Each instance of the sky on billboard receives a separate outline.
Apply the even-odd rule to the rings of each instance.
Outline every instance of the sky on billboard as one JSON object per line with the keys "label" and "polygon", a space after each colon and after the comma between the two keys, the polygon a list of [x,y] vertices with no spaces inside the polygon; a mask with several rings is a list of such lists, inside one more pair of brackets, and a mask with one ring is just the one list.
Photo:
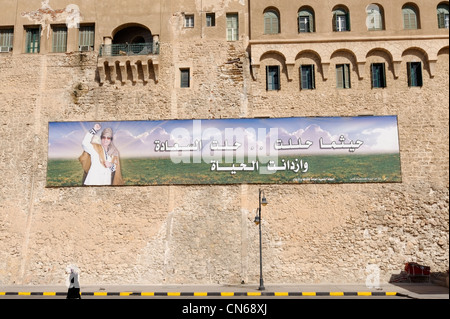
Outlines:
{"label": "sky on billboard", "polygon": [[[305,154],[356,152],[360,154],[383,153],[399,153],[397,116],[361,116],[357,117],[304,117],[282,118],[248,119],[181,120],[153,121],[72,122],[49,122],[48,156],[52,159],[59,158],[77,158],[83,151],[81,144],[84,136],[96,123],[100,123],[103,129],[109,127],[114,131],[114,143],[119,150],[122,157],[160,157],[167,156],[167,152],[162,152],[160,146],[195,146],[199,145],[199,150],[212,150],[216,146],[241,146],[240,151],[249,152],[254,148],[268,152],[276,151],[280,154],[287,153],[303,144]],[[338,147],[347,145],[352,147]]]}

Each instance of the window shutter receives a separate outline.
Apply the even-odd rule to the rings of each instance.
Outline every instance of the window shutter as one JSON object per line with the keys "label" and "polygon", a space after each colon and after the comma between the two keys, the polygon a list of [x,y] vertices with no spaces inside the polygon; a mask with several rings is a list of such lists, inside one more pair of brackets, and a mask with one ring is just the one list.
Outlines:
{"label": "window shutter", "polygon": [[13,43],[13,37],[14,29],[0,29],[0,46],[2,47],[6,47],[11,48]]}
{"label": "window shutter", "polygon": [[445,26],[445,16],[442,12],[438,12],[437,16],[438,22],[438,28],[444,28]]}
{"label": "window shutter", "polygon": [[278,66],[277,65],[274,69],[274,89],[279,90],[280,88],[280,67]]}
{"label": "window shutter", "polygon": [[338,22],[339,24],[338,18],[338,14],[337,16],[336,11],[333,15],[333,31],[338,31],[339,29],[339,27]]}
{"label": "window shutter", "polygon": [[36,35],[37,39],[36,37],[37,45],[37,53],[40,53],[40,38],[42,30],[42,26],[40,25],[39,24],[38,34]]}
{"label": "window shutter", "polygon": [[381,63],[381,87],[386,87],[386,83],[385,68],[385,64],[383,63]]}
{"label": "window shutter", "polygon": [[421,63],[419,61],[417,68],[416,73],[417,71],[417,85],[421,87],[423,86],[422,69]]}
{"label": "window shutter", "polygon": [[314,89],[315,89],[315,65],[311,65],[311,88]]}
{"label": "window shutter", "polygon": [[380,87],[379,86],[378,82],[377,69],[375,64],[371,64],[371,72],[372,84],[372,88]]}
{"label": "window shutter", "polygon": [[380,11],[377,11],[374,18],[374,26],[375,30],[383,30],[383,22],[382,15]]}
{"label": "window shutter", "polygon": [[300,79],[301,89],[306,89],[306,87],[307,79],[305,70],[304,66],[300,66]]}
{"label": "window shutter", "polygon": [[67,28],[65,27],[53,27],[52,32],[53,32],[52,41],[52,52],[66,52],[67,44]]}
{"label": "window shutter", "polygon": [[266,90],[270,90],[271,88],[271,82],[272,82],[270,78],[269,66],[266,66]]}
{"label": "window shutter", "polygon": [[314,32],[314,18],[312,13],[309,13],[309,32]]}
{"label": "window shutter", "polygon": [[413,73],[412,66],[410,62],[407,62],[407,71],[408,85],[409,87],[413,86]]}
{"label": "window shutter", "polygon": [[30,53],[30,49],[31,37],[31,33],[30,31],[32,30],[27,30],[26,33],[26,53]]}
{"label": "window shutter", "polygon": [[271,19],[269,15],[269,13],[265,13],[264,16],[264,33],[266,34],[270,34],[272,33],[271,26]]}
{"label": "window shutter", "polygon": [[95,33],[94,26],[83,26],[79,28],[79,47],[89,47],[93,49],[94,45],[94,39],[95,39],[94,35]]}
{"label": "window shutter", "polygon": [[349,31],[351,30],[350,27],[350,13],[348,12],[346,12],[345,17],[346,22],[346,26],[345,31]]}
{"label": "window shutter", "polygon": [[404,16],[404,29],[411,29],[411,25],[410,16],[406,11],[403,16]]}
{"label": "window shutter", "polygon": [[348,64],[344,64],[344,71],[343,69],[344,77],[344,87],[346,88],[350,88],[350,65]]}
{"label": "window shutter", "polygon": [[343,65],[337,65],[336,68],[336,87],[338,88],[342,88],[344,87],[343,78]]}

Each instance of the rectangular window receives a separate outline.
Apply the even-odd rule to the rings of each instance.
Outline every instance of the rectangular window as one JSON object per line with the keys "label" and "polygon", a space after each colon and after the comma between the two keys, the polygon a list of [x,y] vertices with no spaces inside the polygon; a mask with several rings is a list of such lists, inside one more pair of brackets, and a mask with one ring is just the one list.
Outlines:
{"label": "rectangular window", "polygon": [[441,28],[449,29],[449,13],[447,12],[438,12],[438,27]]}
{"label": "rectangular window", "polygon": [[299,19],[299,32],[302,33],[312,32],[312,29],[310,21],[310,17],[308,16],[301,16],[297,19]]}
{"label": "rectangular window", "polygon": [[372,65],[371,63],[371,68],[372,88],[382,88],[386,87],[385,68],[385,64],[383,63],[373,63]]}
{"label": "rectangular window", "polygon": [[336,87],[339,88],[350,88],[350,64],[337,64],[336,67]]}
{"label": "rectangular window", "polygon": [[95,37],[95,26],[91,25],[81,25],[79,29],[79,51],[93,51],[94,49]]}
{"label": "rectangular window", "polygon": [[341,32],[346,31],[348,31],[347,24],[347,20],[346,15],[336,15],[336,20],[335,31]]}
{"label": "rectangular window", "polygon": [[415,13],[415,12],[410,9],[404,9],[403,11],[403,15],[404,29],[418,29],[417,17]]}
{"label": "rectangular window", "polygon": [[270,10],[264,13],[264,33],[267,34],[277,34],[280,32],[279,21],[279,17],[278,13],[273,10]]}
{"label": "rectangular window", "polygon": [[193,28],[194,26],[194,15],[185,15],[185,22],[184,27],[189,28]]}
{"label": "rectangular window", "polygon": [[407,64],[408,82],[408,86],[411,87],[422,87],[423,83],[422,76],[422,71],[421,62],[408,62]]}
{"label": "rectangular window", "polygon": [[65,26],[53,26],[52,29],[53,36],[52,39],[52,52],[59,53],[68,51],[67,50],[67,27]]}
{"label": "rectangular window", "polygon": [[12,28],[7,28],[3,29],[0,29],[0,53],[3,52],[8,52],[12,51],[13,45],[13,39],[14,29]]}
{"label": "rectangular window", "polygon": [[278,66],[266,66],[266,90],[270,91],[275,90],[280,90],[280,67]]}
{"label": "rectangular window", "polygon": [[188,68],[184,68],[186,69],[180,69],[180,87],[183,88],[189,88],[190,86],[190,69]]}
{"label": "rectangular window", "polygon": [[206,26],[209,27],[214,27],[215,25],[215,13],[206,13]]}
{"label": "rectangular window", "polygon": [[226,15],[227,23],[227,41],[237,41],[238,39],[239,26],[238,21],[238,14],[228,14]]}
{"label": "rectangular window", "polygon": [[31,28],[26,28],[25,51],[27,53],[39,53],[40,49],[40,34],[41,28],[33,27],[29,27]]}
{"label": "rectangular window", "polygon": [[315,78],[314,65],[301,65],[300,68],[300,73],[301,89],[315,89]]}

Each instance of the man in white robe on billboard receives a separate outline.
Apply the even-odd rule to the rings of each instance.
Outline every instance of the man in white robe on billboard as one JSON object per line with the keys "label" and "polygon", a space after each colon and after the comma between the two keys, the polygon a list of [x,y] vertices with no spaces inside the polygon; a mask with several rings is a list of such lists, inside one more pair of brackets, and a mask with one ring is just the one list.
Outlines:
{"label": "man in white robe on billboard", "polygon": [[96,123],[92,129],[87,132],[82,142],[83,152],[79,159],[83,167],[85,173],[85,177],[83,181],[83,185],[123,185],[123,181],[121,173],[119,152],[113,143],[113,132],[111,128],[106,128],[101,132],[101,144],[94,142],[94,137],[101,128],[101,124]]}

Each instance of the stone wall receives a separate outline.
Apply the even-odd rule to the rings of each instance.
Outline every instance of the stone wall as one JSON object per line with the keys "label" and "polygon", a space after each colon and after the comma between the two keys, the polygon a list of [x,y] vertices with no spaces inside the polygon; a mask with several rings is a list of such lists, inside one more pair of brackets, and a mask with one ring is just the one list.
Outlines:
{"label": "stone wall", "polygon": [[[246,42],[190,40],[161,43],[159,81],[114,83],[98,81],[97,56],[95,52],[39,55],[0,55],[0,97],[0,284],[64,284],[66,265],[75,264],[81,269],[81,284],[239,283],[244,282],[257,283],[259,276],[259,250],[258,227],[252,223],[258,203],[258,188],[263,188],[269,204],[262,211],[264,278],[267,283],[365,282],[372,266],[380,270],[381,281],[386,281],[403,270],[404,262],[415,261],[431,266],[432,271],[445,271],[448,267],[448,139],[448,72],[448,48],[440,52],[433,77],[424,72],[424,87],[407,88],[405,67],[396,79],[388,77],[388,88],[372,91],[368,78],[354,79],[350,90],[335,90],[332,75],[326,80],[317,77],[317,89],[309,92],[300,91],[297,77],[289,81],[283,76],[282,91],[266,92],[264,76],[252,77]],[[377,115],[398,115],[403,183],[384,184],[288,185],[242,185],[46,188],[48,121],[89,121],[230,118],[264,116],[280,117],[301,116],[353,116],[367,113]],[[192,87],[187,89],[176,88],[179,67],[192,67]],[[266,63],[274,57],[267,56]]]}

